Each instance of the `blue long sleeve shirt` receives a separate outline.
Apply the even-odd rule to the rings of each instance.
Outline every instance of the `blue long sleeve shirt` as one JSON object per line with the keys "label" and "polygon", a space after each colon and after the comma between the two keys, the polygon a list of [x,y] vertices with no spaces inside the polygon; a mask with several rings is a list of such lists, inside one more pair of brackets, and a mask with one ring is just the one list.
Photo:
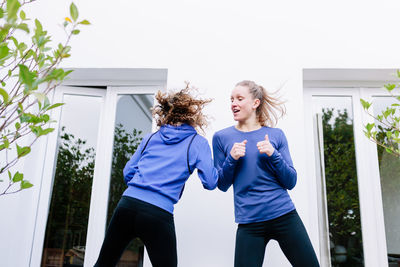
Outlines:
{"label": "blue long sleeve shirt", "polygon": [[[234,195],[235,221],[242,224],[265,221],[273,219],[285,214],[295,209],[294,205],[287,191],[291,189],[295,186],[297,179],[297,174],[292,162],[289,151],[287,140],[282,130],[278,128],[262,127],[256,130],[248,132],[241,132],[233,126],[216,132],[213,137],[213,142],[214,164],[219,172],[218,188],[223,191],[227,191],[230,186],[233,185]],[[235,142],[241,142],[247,140],[245,156],[235,160],[230,154],[231,148]],[[262,154],[258,151],[257,142],[265,140],[265,134],[268,134],[270,142],[275,149],[272,155]]]}
{"label": "blue long sleeve shirt", "polygon": [[213,163],[211,150],[207,140],[203,137],[199,135],[195,136],[190,146],[189,153],[187,153],[190,141],[197,132],[192,126],[185,124],[179,126],[163,125],[158,132],[153,135],[142,153],[142,151],[151,134],[144,137],[138,148],[132,157],[127,163],[123,171],[125,181],[128,187],[122,195],[133,197],[157,206],[173,214],[174,206],[178,201],[183,190],[184,184],[190,175],[187,163],[187,159],[189,159],[189,167],[192,172],[196,167],[198,175],[205,189],[211,190],[217,187],[218,173]]}

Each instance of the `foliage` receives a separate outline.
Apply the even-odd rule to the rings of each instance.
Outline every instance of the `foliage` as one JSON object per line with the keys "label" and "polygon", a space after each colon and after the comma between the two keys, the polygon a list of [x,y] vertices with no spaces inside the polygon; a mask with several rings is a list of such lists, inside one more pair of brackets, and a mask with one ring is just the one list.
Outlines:
{"label": "foliage", "polygon": [[358,266],[360,261],[363,259],[362,252],[362,240],[360,218],[360,213],[357,178],[353,129],[353,124],[349,119],[347,111],[338,111],[335,115],[333,109],[323,110],[322,120],[323,124],[324,150],[326,190],[328,211],[330,241],[335,246],[342,246],[346,248],[347,252],[347,259],[346,263],[341,263],[335,262],[335,248],[331,247],[332,262],[333,266]]}
{"label": "foliage", "polygon": [[[71,48],[69,43],[72,36],[80,33],[79,26],[91,24],[86,20],[78,21],[78,9],[72,2],[70,6],[70,17],[66,17],[63,26],[66,36],[65,42],[53,47],[51,45],[51,36],[46,32],[38,19],[28,19],[23,7],[37,0],[2,0],[0,4],[0,123],[0,151],[2,151],[2,160],[0,164],[0,175],[7,172],[9,177],[8,185],[4,191],[0,192],[0,196],[15,193],[34,185],[25,180],[23,174],[18,172],[12,174],[11,169],[21,158],[29,154],[32,146],[40,137],[51,133],[54,129],[48,126],[52,121],[49,114],[52,109],[59,107],[61,103],[51,104],[47,96],[52,90],[64,80],[71,71],[66,71],[59,67],[60,62],[66,58],[70,57]],[[20,183],[20,188],[11,191],[14,185]]]}
{"label": "foliage", "polygon": [[112,214],[120,199],[123,192],[127,187],[124,181],[123,176],[123,170],[127,162],[135,152],[140,143],[142,139],[140,136],[142,132],[135,129],[133,129],[132,133],[129,133],[124,129],[122,124],[118,124],[115,129],[114,138],[113,156],[112,163],[111,180],[110,185],[109,202],[107,220],[107,225],[111,218]]}
{"label": "foliage", "polygon": [[[370,110],[372,103],[367,101],[363,99],[360,100],[362,105],[364,109],[369,115],[375,119],[375,123],[369,123],[363,127],[365,127],[364,133],[367,137],[378,145],[384,148],[387,152],[392,154],[400,158],[400,146],[399,148],[400,140],[400,97],[393,94],[396,87],[396,84],[388,84],[384,86],[385,89],[393,99],[394,103],[389,106],[378,115],[372,114]],[[398,69],[397,74],[398,78],[400,78],[400,72]]]}
{"label": "foliage", "polygon": [[[122,124],[118,124],[115,129],[114,138],[113,156],[109,196],[109,201],[107,213],[107,226],[111,219],[113,213],[120,199],[122,194],[127,187],[124,181],[123,176],[123,170],[127,162],[136,151],[143,137],[138,137],[143,133],[135,129],[134,128],[132,132],[128,132],[124,129]],[[137,238],[128,248],[130,250],[137,251],[140,246],[142,246],[142,242]]]}
{"label": "foliage", "polygon": [[95,152],[93,148],[84,148],[86,141],[80,139],[71,134],[65,133],[65,129],[63,126],[57,158],[57,164],[53,188],[51,204],[49,213],[48,224],[46,229],[45,248],[54,248],[71,249],[75,245],[81,245],[85,243],[86,239],[91,192],[95,160]]}
{"label": "foliage", "polygon": [[[46,229],[45,248],[56,248],[64,250],[85,246],[86,240],[92,183],[94,174],[95,152],[93,148],[84,149],[86,141],[80,139],[71,134],[65,133],[65,128],[63,128],[58,153],[57,164],[47,228]],[[141,131],[134,130],[129,134],[120,123],[115,129],[114,145],[108,209],[107,226],[117,204],[120,199],[123,192],[126,188],[123,177],[123,169],[126,163],[136,150],[142,138],[140,137]],[[136,251],[143,244],[137,241],[132,243],[129,249]]]}

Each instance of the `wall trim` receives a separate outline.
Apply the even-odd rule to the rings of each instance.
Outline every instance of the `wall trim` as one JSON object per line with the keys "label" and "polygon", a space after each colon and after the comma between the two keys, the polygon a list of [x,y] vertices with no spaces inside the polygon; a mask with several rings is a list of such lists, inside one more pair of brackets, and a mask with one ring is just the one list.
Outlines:
{"label": "wall trim", "polygon": [[135,85],[146,86],[146,85],[153,86],[165,86],[167,82],[168,69],[138,68],[65,68],[65,70],[74,70],[62,84],[62,85],[71,86],[131,86]]}
{"label": "wall trim", "polygon": [[384,84],[391,83],[396,83],[400,80],[397,76],[397,69],[303,69],[303,88],[318,88],[329,87],[334,88],[338,87],[342,88],[349,87],[383,87]]}

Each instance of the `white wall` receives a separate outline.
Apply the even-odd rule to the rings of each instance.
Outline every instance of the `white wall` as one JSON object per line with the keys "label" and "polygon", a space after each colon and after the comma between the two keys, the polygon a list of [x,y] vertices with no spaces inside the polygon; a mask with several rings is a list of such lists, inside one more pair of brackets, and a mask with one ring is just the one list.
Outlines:
{"label": "white wall", "polygon": [[[400,60],[398,49],[398,16],[400,8],[400,1],[346,1],[342,0],[331,2],[311,1],[171,1],[86,0],[76,1],[81,17],[92,21],[92,26],[82,28],[82,33],[72,41],[72,57],[64,63],[66,67],[127,68],[168,68],[168,86],[172,88],[183,87],[183,80],[189,80],[215,101],[209,106],[208,112],[215,118],[207,132],[207,138],[211,141],[212,133],[233,123],[229,109],[229,99],[230,91],[236,82],[245,79],[252,79],[270,89],[275,89],[283,86],[282,92],[287,100],[288,115],[278,126],[284,129],[288,138],[293,160],[299,174],[298,184],[291,194],[308,230],[314,245],[318,251],[318,239],[315,185],[311,178],[305,175],[305,155],[302,92],[302,68],[398,68]],[[205,192],[194,175],[188,184],[181,202],[177,206],[175,211],[180,266],[233,266],[234,239],[236,226],[233,222],[233,201],[232,192]],[[0,200],[1,205],[15,207],[14,211],[7,208],[7,213],[20,219],[13,221],[1,219],[0,259],[13,266],[26,266],[19,255],[28,255],[32,227],[26,225],[32,221],[22,219],[34,215],[34,210],[26,213],[18,208],[25,204],[29,209],[35,207],[32,203],[15,200],[28,198],[33,193],[28,191],[18,196]],[[69,1],[39,0],[27,13],[37,15],[56,40],[62,38],[61,22],[68,11]],[[268,248],[265,266],[289,266],[277,246],[271,244]],[[27,240],[28,244],[20,248],[16,242],[5,244],[4,240],[11,240],[15,235]]]}

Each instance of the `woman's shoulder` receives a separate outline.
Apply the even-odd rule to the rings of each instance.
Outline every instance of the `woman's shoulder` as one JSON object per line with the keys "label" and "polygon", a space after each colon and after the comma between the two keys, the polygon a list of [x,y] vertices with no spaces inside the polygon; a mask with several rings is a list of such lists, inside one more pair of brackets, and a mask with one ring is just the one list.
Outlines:
{"label": "woman's shoulder", "polygon": [[234,130],[234,126],[230,126],[225,128],[224,128],[214,133],[214,136],[221,137],[223,137],[231,134]]}
{"label": "woman's shoulder", "polygon": [[266,130],[264,131],[270,131],[268,132],[280,134],[284,132],[283,131],[281,128],[275,127],[264,126],[262,127]]}
{"label": "woman's shoulder", "polygon": [[215,142],[223,144],[224,143],[229,143],[229,141],[233,136],[237,135],[237,131],[236,133],[234,126],[230,126],[230,127],[225,128],[218,131],[214,133],[213,138],[213,143],[215,143]]}

